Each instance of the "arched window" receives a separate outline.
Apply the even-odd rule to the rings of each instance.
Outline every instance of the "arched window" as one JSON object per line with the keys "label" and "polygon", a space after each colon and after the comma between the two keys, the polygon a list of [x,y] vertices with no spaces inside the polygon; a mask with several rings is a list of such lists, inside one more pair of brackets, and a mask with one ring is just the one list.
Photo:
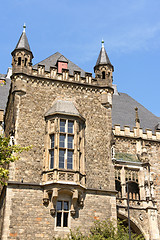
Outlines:
{"label": "arched window", "polygon": [[21,57],[18,57],[18,65],[21,65]]}
{"label": "arched window", "polygon": [[105,71],[103,71],[102,74],[102,79],[105,79]]}

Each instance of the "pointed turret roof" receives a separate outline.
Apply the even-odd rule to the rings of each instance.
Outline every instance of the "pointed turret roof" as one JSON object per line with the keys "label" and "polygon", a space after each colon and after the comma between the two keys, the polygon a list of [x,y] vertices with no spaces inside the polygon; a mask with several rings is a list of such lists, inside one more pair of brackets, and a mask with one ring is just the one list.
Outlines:
{"label": "pointed turret roof", "polygon": [[29,45],[25,30],[26,26],[24,23],[23,30],[23,31],[17,44],[16,47],[12,53],[16,50],[20,49],[24,49],[32,53],[32,52]]}
{"label": "pointed turret roof", "polygon": [[97,60],[96,65],[97,66],[103,64],[101,65],[105,64],[108,64],[112,66],[112,65],[106,52],[104,45],[104,41],[102,39],[102,45],[100,53]]}

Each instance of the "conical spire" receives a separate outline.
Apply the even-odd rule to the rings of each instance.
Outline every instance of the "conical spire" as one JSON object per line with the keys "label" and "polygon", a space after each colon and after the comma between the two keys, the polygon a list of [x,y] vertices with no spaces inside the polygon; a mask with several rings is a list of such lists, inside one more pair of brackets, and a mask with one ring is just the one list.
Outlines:
{"label": "conical spire", "polygon": [[108,64],[112,66],[112,65],[106,52],[104,45],[104,40],[102,40],[101,44],[102,42],[102,45],[101,50],[97,60],[96,65],[97,66],[103,64],[101,65],[106,64],[107,65]]}
{"label": "conical spire", "polygon": [[27,50],[27,51],[31,52],[31,51],[28,41],[25,30],[26,26],[24,23],[23,30],[23,31],[17,44],[16,47],[13,52],[16,50],[23,49]]}

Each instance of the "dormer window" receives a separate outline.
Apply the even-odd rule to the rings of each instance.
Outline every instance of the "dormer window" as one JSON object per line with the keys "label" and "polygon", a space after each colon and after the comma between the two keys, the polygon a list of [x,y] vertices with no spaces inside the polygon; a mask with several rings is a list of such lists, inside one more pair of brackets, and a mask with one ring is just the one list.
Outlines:
{"label": "dormer window", "polygon": [[68,60],[62,55],[58,58],[57,62],[58,68],[58,73],[62,73],[62,69],[68,69]]}

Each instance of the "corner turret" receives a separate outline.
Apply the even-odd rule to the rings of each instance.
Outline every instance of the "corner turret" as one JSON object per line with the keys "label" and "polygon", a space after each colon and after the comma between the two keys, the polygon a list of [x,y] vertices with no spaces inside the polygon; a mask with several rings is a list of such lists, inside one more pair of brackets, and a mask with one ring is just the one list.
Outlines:
{"label": "corner turret", "polygon": [[33,57],[34,57],[29,45],[27,37],[25,31],[26,26],[24,23],[23,30],[23,31],[19,40],[16,46],[16,47],[11,54],[12,54],[12,72],[14,73],[21,72],[26,73],[30,73],[30,71],[32,67],[32,61]]}
{"label": "corner turret", "polygon": [[99,84],[104,84],[104,83],[108,85],[108,86],[112,86],[112,73],[114,70],[114,68],[110,61],[105,49],[104,45],[104,41],[102,39],[102,45],[101,50],[96,63],[95,68],[94,66],[95,77],[97,80]]}

